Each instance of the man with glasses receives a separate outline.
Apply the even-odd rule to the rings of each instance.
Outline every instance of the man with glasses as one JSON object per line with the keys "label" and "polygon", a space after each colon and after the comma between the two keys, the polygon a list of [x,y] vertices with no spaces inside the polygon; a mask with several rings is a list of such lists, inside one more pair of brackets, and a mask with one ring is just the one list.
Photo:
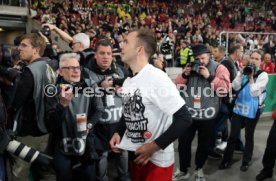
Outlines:
{"label": "man with glasses", "polygon": [[72,48],[73,52],[81,52],[89,48],[90,46],[90,39],[88,35],[84,33],[78,33],[76,34],[72,37],[68,34],[60,29],[54,25],[50,24],[45,24],[41,25],[44,27],[47,26],[49,27],[51,31],[55,31],[60,35],[62,39],[71,44],[68,45]]}
{"label": "man with glasses", "polygon": [[[48,133],[48,130],[45,124],[44,119],[44,99],[43,101],[44,93],[44,86],[50,82],[50,79],[54,80],[55,75],[50,67],[51,63],[50,59],[41,57],[44,51],[46,45],[44,39],[38,34],[32,33],[21,36],[21,41],[18,48],[20,59],[28,64],[23,71],[18,82],[11,110],[17,121],[15,124],[17,125],[16,132],[19,137],[17,137],[18,140],[34,148],[39,150],[44,151],[47,144],[48,136],[40,136]],[[16,158],[14,166],[12,172],[15,180],[26,180],[29,174],[30,164],[21,160]]]}
{"label": "man with glasses", "polygon": [[94,54],[94,50],[90,48],[90,39],[88,35],[84,33],[79,33],[75,35],[74,35],[71,44],[70,42],[71,49],[72,47],[73,52],[77,52],[81,55],[80,64],[84,67],[90,68],[91,66],[91,61],[93,58]]}
{"label": "man with glasses", "polygon": [[89,35],[88,35],[84,33],[78,33],[76,34],[72,37],[65,32],[60,29],[54,25],[50,24],[44,24],[41,26],[48,26],[50,29],[51,30],[55,31],[60,35],[62,39],[69,43],[69,45],[72,49],[73,52],[78,53],[76,52],[80,53],[81,57],[80,62],[83,67],[89,67],[91,58],[94,56],[94,52],[93,49],[90,48],[91,43]]}
{"label": "man with glasses", "polygon": [[84,33],[79,33],[77,34],[72,37],[72,41],[70,45],[74,53],[75,52],[81,52],[90,47],[90,41],[89,36]]}
{"label": "man with glasses", "polygon": [[[56,172],[56,177],[57,181],[64,181],[62,180],[70,181],[78,179],[81,181],[93,181],[96,179],[95,168],[95,160],[97,157],[90,156],[98,153],[95,152],[94,137],[94,128],[96,124],[100,119],[103,111],[103,105],[100,97],[96,96],[97,86],[91,79],[90,71],[86,69],[81,70],[79,61],[80,57],[77,53],[69,53],[61,55],[59,65],[59,76],[56,83],[59,94],[53,97],[46,97],[46,121],[50,129],[53,133],[52,142],[51,142],[54,149],[54,168]],[[80,163],[81,163],[80,175],[76,178],[72,171],[73,165]]]}

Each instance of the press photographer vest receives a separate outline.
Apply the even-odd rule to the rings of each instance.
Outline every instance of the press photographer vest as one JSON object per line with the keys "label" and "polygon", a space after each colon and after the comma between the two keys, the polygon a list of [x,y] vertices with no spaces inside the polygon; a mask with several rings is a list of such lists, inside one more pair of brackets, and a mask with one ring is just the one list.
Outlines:
{"label": "press photographer vest", "polygon": [[[186,94],[183,96],[190,113],[191,113],[193,119],[198,120],[210,120],[215,118],[218,112],[220,103],[220,100],[215,91],[214,88],[211,87],[211,83],[207,81],[204,77],[196,73],[192,72],[190,76],[186,85],[187,85]],[[211,75],[215,76],[216,70],[219,65],[218,63],[213,60],[210,60],[207,66],[206,66],[210,74]]]}
{"label": "press photographer vest", "polygon": [[[32,128],[33,131],[29,133],[24,133],[25,135],[40,136],[48,133],[48,131],[45,124],[44,117],[45,112],[44,107],[44,88],[49,84],[54,84],[56,77],[55,71],[51,68],[50,63],[51,65],[51,59],[44,57],[42,57],[34,62],[27,66],[31,72],[33,76],[34,81],[33,98],[35,106],[35,119],[30,121],[35,124],[29,125],[28,126]],[[17,112],[15,118],[16,123],[17,121],[17,126],[16,131],[18,135],[21,135],[21,132],[23,128],[21,126],[22,116],[21,118],[23,108],[20,108]]]}
{"label": "press photographer vest", "polygon": [[[114,92],[112,95],[109,95],[105,94],[102,98],[104,106],[104,114],[103,112],[102,117],[99,122],[99,123],[104,124],[111,124],[119,122],[120,119],[122,115],[122,98],[117,95],[116,96]],[[91,76],[94,81],[99,82],[100,82],[105,79],[106,76],[110,76],[118,78],[124,78],[124,74],[122,70],[118,67],[117,67],[114,72],[115,73],[104,75],[98,74],[92,71]],[[115,102],[113,103],[115,104],[110,106],[109,103],[106,102],[108,101]],[[109,96],[108,98],[106,97]]]}
{"label": "press photographer vest", "polygon": [[[68,112],[66,112],[65,119],[62,123],[62,140],[60,144],[61,151],[66,155],[71,155],[80,156],[84,154],[85,152],[86,144],[87,130],[82,131],[78,131],[77,126],[77,122],[76,115],[85,113],[87,121],[89,120],[88,113],[89,113],[91,108],[89,107],[92,99],[88,96],[82,93],[78,93],[78,95],[73,97],[73,98],[69,106]],[[87,86],[93,88],[94,81],[92,81],[91,77],[88,77],[84,79],[84,80]],[[95,122],[91,124],[94,125],[97,120],[93,120],[91,121],[95,121]],[[91,73],[89,70],[89,74]],[[85,128],[86,129],[86,125]]]}
{"label": "press photographer vest", "polygon": [[91,99],[87,98],[86,96],[82,94],[78,94],[78,97],[74,97],[71,102],[69,106],[69,110],[66,115],[65,118],[62,123],[62,133],[61,150],[64,154],[69,155],[71,155],[80,156],[84,154],[86,145],[86,140],[87,132],[85,131],[81,131],[81,132],[77,130],[77,121],[76,117],[78,113],[79,114],[86,113],[86,119],[88,111],[90,102]]}
{"label": "press photographer vest", "polygon": [[[242,75],[242,86],[238,93],[238,95],[234,105],[233,112],[238,115],[252,119],[253,119],[260,115],[263,111],[265,98],[266,98],[266,89],[262,91],[262,93],[258,96],[251,96],[250,91],[250,84],[246,75]],[[257,77],[265,71],[262,70],[258,70],[254,76],[254,83],[256,83],[256,79],[259,78]]]}

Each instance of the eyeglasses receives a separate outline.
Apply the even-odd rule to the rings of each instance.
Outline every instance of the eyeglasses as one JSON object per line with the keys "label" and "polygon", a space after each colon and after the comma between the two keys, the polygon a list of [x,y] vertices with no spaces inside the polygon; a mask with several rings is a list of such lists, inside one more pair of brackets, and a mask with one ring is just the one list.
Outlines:
{"label": "eyeglasses", "polygon": [[70,47],[73,47],[75,44],[80,43],[82,42],[71,42]]}
{"label": "eyeglasses", "polygon": [[24,43],[20,43],[18,46],[18,48],[25,48],[30,47],[34,48],[34,46],[25,44]]}
{"label": "eyeglasses", "polygon": [[81,69],[81,67],[79,66],[68,66],[66,67],[61,67],[61,69],[66,69],[72,71],[80,71]]}

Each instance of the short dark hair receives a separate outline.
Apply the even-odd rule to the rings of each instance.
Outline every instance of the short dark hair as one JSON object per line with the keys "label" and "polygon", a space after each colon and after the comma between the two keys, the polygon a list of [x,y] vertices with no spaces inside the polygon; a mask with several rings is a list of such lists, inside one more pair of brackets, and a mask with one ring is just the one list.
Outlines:
{"label": "short dark hair", "polygon": [[44,39],[37,33],[29,33],[31,34],[26,34],[21,37],[20,40],[21,41],[25,39],[29,39],[31,43],[32,46],[36,48],[40,48],[40,52],[39,53],[41,57],[44,53],[44,51],[46,47],[46,43]]}
{"label": "short dark hair", "polygon": [[241,48],[242,45],[240,44],[235,44],[229,47],[229,54],[234,54],[237,50]]}
{"label": "short dark hair", "polygon": [[214,47],[217,48],[218,48],[219,52],[225,53],[226,49],[225,47],[220,45],[221,46]]}
{"label": "short dark hair", "polygon": [[142,44],[144,47],[145,51],[149,58],[150,57],[156,52],[156,50],[157,44],[155,34],[151,31],[153,30],[147,29],[142,28],[134,31],[138,33],[137,34],[138,44]]}
{"label": "short dark hair", "polygon": [[113,49],[112,43],[110,39],[102,39],[98,41],[97,42],[95,46],[95,52],[97,52],[99,46],[106,46],[104,47],[110,46],[112,50],[112,47]]}

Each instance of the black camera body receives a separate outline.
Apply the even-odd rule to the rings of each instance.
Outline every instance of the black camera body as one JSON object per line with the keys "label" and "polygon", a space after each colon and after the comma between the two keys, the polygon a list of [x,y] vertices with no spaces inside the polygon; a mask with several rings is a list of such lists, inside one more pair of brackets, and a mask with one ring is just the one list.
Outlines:
{"label": "black camera body", "polygon": [[[83,81],[76,83],[65,84],[61,83],[63,84],[59,84],[65,86],[65,91],[70,91],[68,90],[72,91],[72,94],[77,95],[75,94],[83,93],[83,89],[87,87],[85,83],[86,82],[81,82]],[[62,90],[59,90],[59,94],[61,91]]]}
{"label": "black camera body", "polygon": [[112,75],[113,85],[113,87],[117,86],[115,85],[122,86],[125,79],[126,78],[123,78],[117,75],[117,74],[113,74],[115,75]]}
{"label": "black camera body", "polygon": [[49,37],[50,37],[51,33],[51,28],[50,30],[49,26],[43,26],[41,30],[33,29],[32,28],[31,33],[37,33],[41,32],[44,36]]}
{"label": "black camera body", "polygon": [[200,69],[201,63],[199,59],[195,59],[194,62],[191,63],[192,72],[193,71],[197,73],[199,73]]}
{"label": "black camera body", "polygon": [[256,68],[255,64],[251,63],[248,63],[245,67],[243,71],[244,76],[245,75],[249,75],[253,73],[251,72],[256,72]]}

